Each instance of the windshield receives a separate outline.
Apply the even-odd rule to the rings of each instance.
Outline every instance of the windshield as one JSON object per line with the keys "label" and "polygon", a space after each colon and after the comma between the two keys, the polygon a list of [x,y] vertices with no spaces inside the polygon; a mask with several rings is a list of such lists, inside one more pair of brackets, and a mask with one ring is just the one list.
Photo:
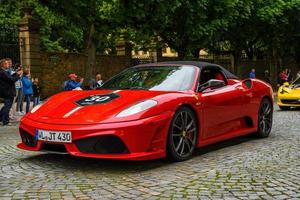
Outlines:
{"label": "windshield", "polygon": [[183,91],[191,89],[192,85],[194,81],[195,73],[195,68],[190,66],[165,66],[161,67],[141,67],[131,68],[124,71],[119,74],[106,82],[103,85],[100,89],[110,89],[114,90],[129,89],[153,90],[164,91]]}
{"label": "windshield", "polygon": [[296,88],[300,87],[300,78],[298,78],[291,84],[292,88]]}

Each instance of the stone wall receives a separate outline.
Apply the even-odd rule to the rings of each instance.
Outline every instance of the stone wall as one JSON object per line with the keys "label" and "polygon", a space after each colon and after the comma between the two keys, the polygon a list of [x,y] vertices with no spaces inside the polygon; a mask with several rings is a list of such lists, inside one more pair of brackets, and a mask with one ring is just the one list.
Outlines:
{"label": "stone wall", "polygon": [[[85,77],[85,68],[87,60],[87,56],[82,54],[66,53],[41,53],[42,69],[43,73],[42,77],[39,77],[41,84],[43,88],[42,97],[48,97],[54,94],[63,90],[63,82],[68,79],[68,75],[71,73],[76,73],[80,77],[85,78],[84,85],[87,86],[89,80],[94,77]],[[96,72],[100,72],[102,75],[102,79],[106,80],[130,65],[130,59],[124,56],[97,56],[96,61],[96,67],[91,71]]]}
{"label": "stone wall", "polygon": [[[63,90],[63,82],[68,79],[68,75],[71,73],[76,73],[79,77],[83,77],[85,78],[84,85],[88,85],[88,81],[92,78],[90,77],[85,77],[86,71],[85,70],[87,59],[86,55],[82,54],[62,53],[41,53],[42,68],[43,76],[38,78],[40,78],[43,88],[43,97],[47,97],[52,95]],[[114,75],[118,73],[127,67],[131,66],[132,60],[127,56],[122,56],[97,56],[96,61],[96,65],[94,69],[92,69],[92,73],[100,72],[104,81],[108,79]],[[238,65],[238,71],[236,74],[241,78],[247,78],[249,73],[252,68],[256,69],[257,78],[264,80],[264,70],[270,70],[270,63],[266,60],[259,60],[255,61],[245,60],[241,60]],[[233,71],[232,63],[230,59],[221,59],[211,60],[201,60],[203,61],[215,63],[220,65],[224,67],[230,71]],[[291,68],[294,75],[298,69],[297,64],[292,61],[284,61],[283,64],[284,68]],[[163,57],[158,61],[166,61],[177,60],[177,58],[171,58]],[[270,77],[274,82],[274,86],[276,85],[277,75],[273,76]]]}

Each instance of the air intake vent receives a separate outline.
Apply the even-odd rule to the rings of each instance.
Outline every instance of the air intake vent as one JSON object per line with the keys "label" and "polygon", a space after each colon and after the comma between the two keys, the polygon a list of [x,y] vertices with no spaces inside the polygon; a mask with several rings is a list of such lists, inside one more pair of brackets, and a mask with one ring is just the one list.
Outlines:
{"label": "air intake vent", "polygon": [[54,152],[63,153],[67,153],[67,151],[64,145],[62,144],[57,144],[43,143],[42,145],[42,149],[40,150]]}
{"label": "air intake vent", "polygon": [[92,137],[84,139],[79,140],[75,142],[79,150],[83,153],[103,154],[119,154],[128,153],[128,150],[122,140],[116,136],[112,135],[105,135],[107,136],[102,136]]}

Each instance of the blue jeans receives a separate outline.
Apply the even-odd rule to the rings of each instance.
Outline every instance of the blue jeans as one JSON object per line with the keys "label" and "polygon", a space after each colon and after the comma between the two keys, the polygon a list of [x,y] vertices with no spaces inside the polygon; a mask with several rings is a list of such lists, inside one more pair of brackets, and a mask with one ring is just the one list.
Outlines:
{"label": "blue jeans", "polygon": [[34,107],[40,103],[40,96],[35,96],[33,100],[33,107]]}
{"label": "blue jeans", "polygon": [[30,100],[31,94],[25,94],[27,95],[23,95],[25,96],[26,106],[26,113],[28,113],[30,108]]}
{"label": "blue jeans", "polygon": [[1,108],[0,113],[0,118],[2,121],[4,126],[5,125],[9,123],[9,113],[13,103],[13,99],[15,98],[4,98],[4,106]]}
{"label": "blue jeans", "polygon": [[18,111],[22,112],[23,110],[22,106],[23,96],[23,92],[22,88],[18,89],[17,90],[17,97],[16,101],[17,101],[16,110],[18,113]]}

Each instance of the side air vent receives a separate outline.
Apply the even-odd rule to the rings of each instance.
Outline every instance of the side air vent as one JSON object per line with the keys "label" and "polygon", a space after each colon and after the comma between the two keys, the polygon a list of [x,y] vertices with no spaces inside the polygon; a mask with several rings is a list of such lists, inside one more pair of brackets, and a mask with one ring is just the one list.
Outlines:
{"label": "side air vent", "polygon": [[30,147],[36,147],[37,143],[37,141],[34,136],[33,136],[26,131],[20,128],[21,129],[19,129],[22,141],[24,144]]}

